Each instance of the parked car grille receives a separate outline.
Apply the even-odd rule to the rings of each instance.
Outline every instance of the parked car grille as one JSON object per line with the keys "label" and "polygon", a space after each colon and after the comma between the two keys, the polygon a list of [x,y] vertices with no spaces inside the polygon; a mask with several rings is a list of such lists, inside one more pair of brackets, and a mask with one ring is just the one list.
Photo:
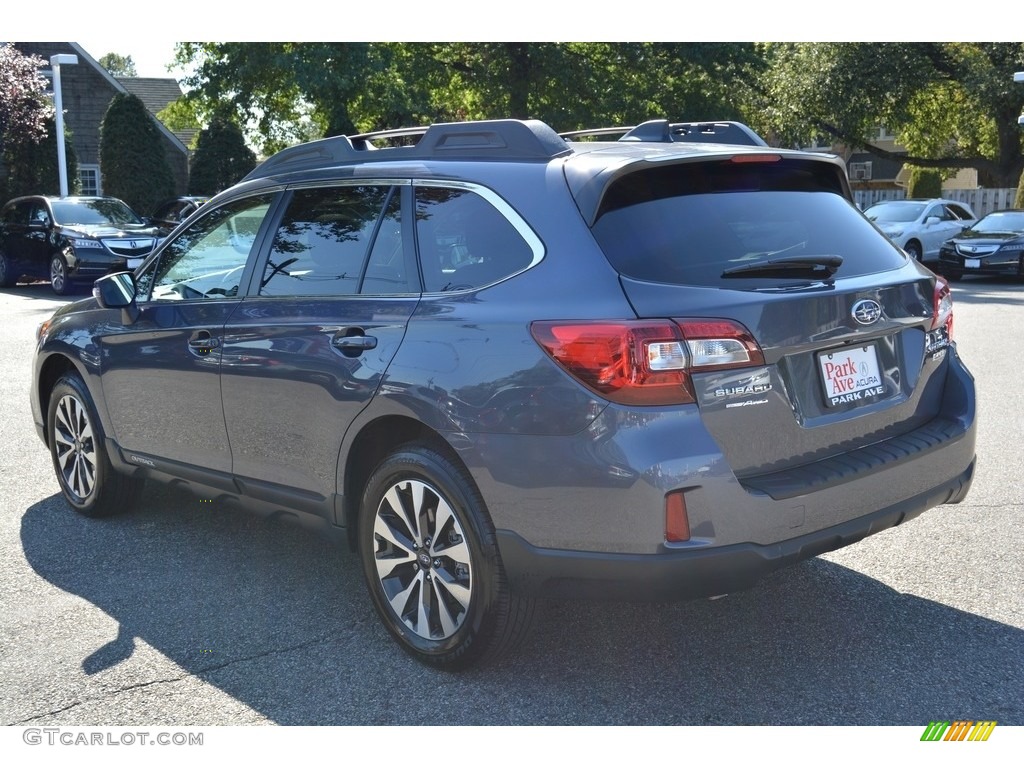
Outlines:
{"label": "parked car grille", "polygon": [[987,245],[981,246],[957,244],[956,249],[958,253],[968,256],[975,256],[973,257],[988,255],[994,252],[998,249],[998,245]]}
{"label": "parked car grille", "polygon": [[155,239],[151,237],[136,238],[104,239],[104,244],[109,250],[115,254],[127,257],[134,257],[146,255],[152,251],[155,243]]}

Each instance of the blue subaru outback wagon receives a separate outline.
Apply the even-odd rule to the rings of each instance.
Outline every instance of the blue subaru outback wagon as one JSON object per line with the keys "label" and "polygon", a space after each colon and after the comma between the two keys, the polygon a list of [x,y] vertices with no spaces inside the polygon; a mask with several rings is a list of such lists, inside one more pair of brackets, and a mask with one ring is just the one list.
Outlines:
{"label": "blue subaru outback wagon", "polygon": [[525,634],[537,596],[592,596],[636,600],[686,599],[743,589],[779,567],[847,545],[967,494],[975,465],[975,389],[954,345],[950,287],[887,240],[853,205],[844,164],[832,156],[771,148],[742,124],[653,121],[632,128],[560,135],[539,121],[493,120],[326,139],[284,150],[194,213],[135,270],[101,277],[89,298],[62,307],[39,330],[30,402],[66,501],[82,515],[103,517],[138,503],[145,480],[175,481],[207,496],[240,501],[257,511],[304,514],[342,533],[361,559],[369,594],[385,626],[404,649],[427,664],[453,669],[496,658]]}

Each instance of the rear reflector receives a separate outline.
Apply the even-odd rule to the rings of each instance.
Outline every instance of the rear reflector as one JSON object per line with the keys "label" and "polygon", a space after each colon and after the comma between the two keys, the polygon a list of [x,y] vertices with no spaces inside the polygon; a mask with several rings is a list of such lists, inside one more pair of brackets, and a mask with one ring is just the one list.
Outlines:
{"label": "rear reflector", "polygon": [[689,523],[683,491],[673,491],[666,495],[665,500],[666,521],[665,526],[665,537],[667,542],[677,542],[688,541],[690,537]]}

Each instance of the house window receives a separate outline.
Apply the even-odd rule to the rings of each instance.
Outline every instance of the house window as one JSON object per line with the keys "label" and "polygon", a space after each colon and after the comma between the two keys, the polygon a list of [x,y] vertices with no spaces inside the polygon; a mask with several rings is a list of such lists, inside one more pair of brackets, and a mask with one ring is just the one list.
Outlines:
{"label": "house window", "polygon": [[80,194],[88,196],[97,196],[101,194],[99,165],[79,165],[79,172]]}

